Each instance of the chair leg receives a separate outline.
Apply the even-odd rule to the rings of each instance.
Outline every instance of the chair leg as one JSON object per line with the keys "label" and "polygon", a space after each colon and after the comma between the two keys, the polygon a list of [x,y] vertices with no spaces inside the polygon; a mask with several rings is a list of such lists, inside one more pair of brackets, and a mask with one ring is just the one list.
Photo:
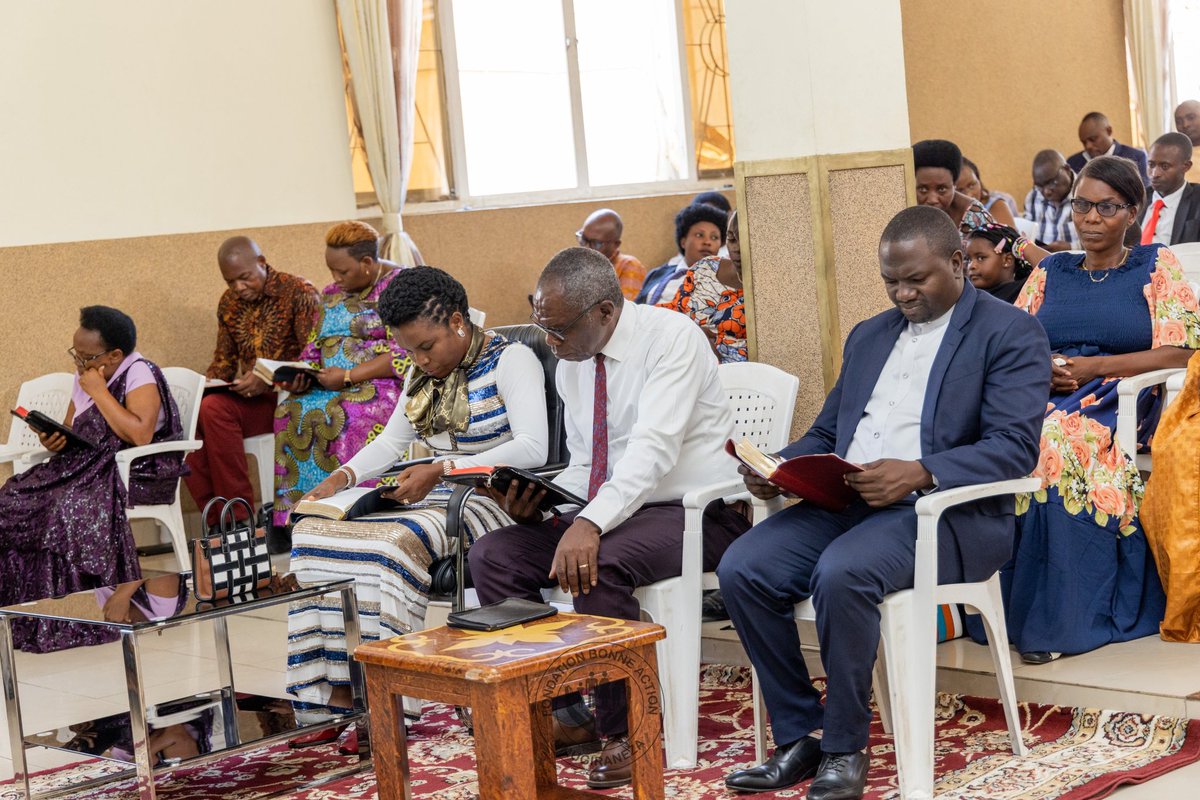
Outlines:
{"label": "chair leg", "polygon": [[991,606],[987,608],[976,607],[984,623],[999,686],[1000,695],[1007,721],[1014,754],[1019,757],[1026,757],[1027,751],[1023,739],[1019,707],[1017,703],[1000,585],[998,575],[993,575],[985,584],[987,602],[979,604]]}
{"label": "chair leg", "polygon": [[[931,614],[927,620],[914,620],[914,604],[910,600],[897,602],[893,599],[881,605],[881,631],[885,655],[897,767],[901,797],[907,800],[925,800],[933,795],[933,762],[935,665],[934,660],[936,640],[932,626],[935,622]],[[929,630],[916,630],[923,623]]]}
{"label": "chair leg", "polygon": [[695,767],[697,760],[700,651],[700,618],[694,604],[673,602],[677,597],[675,592],[652,593],[643,599],[643,611],[654,621],[666,628],[668,636],[657,644],[657,659],[663,667],[659,672],[664,707],[663,724],[667,767],[674,769]]}
{"label": "chair leg", "polygon": [[176,500],[166,509],[166,513],[161,517],[161,524],[167,528],[181,572],[190,569],[190,559],[187,546],[187,537],[177,489]]}
{"label": "chair leg", "polygon": [[885,733],[890,735],[894,733],[892,713],[891,708],[890,685],[888,677],[888,661],[882,636],[873,672],[874,696],[878,708],[882,726]]}
{"label": "chair leg", "polygon": [[767,756],[765,701],[762,694],[755,670],[751,666],[751,689],[753,709],[753,721],[755,733],[755,755],[756,763],[761,764],[766,760]]}

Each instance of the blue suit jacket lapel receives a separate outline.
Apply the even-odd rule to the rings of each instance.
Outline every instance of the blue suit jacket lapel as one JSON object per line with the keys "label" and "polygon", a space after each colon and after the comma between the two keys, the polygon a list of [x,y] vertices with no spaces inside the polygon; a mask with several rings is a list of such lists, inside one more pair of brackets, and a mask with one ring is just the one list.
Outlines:
{"label": "blue suit jacket lapel", "polygon": [[949,365],[964,337],[962,329],[969,320],[975,303],[978,298],[978,292],[969,281],[964,280],[963,292],[956,304],[942,341],[931,367],[922,410],[921,423],[921,441],[923,453],[934,453],[933,441],[934,418],[944,378]]}

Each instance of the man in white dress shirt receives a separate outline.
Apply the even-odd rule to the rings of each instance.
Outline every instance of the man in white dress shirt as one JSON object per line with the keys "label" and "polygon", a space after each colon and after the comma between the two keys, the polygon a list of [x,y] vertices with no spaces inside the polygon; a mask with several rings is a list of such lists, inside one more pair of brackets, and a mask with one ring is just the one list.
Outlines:
{"label": "man in white dress shirt", "polygon": [[[516,597],[541,600],[540,589],[557,585],[573,594],[576,611],[636,621],[641,611],[633,589],[681,574],[684,493],[734,473],[734,463],[722,449],[733,428],[732,412],[717,374],[717,362],[703,332],[683,314],[626,301],[609,261],[597,252],[580,247],[562,250],[545,266],[532,299],[533,319],[558,357],[557,388],[564,404],[570,464],[554,481],[589,502],[584,507],[544,520],[536,511],[536,496],[497,497],[518,525],[496,530],[479,539],[469,551],[471,573],[481,604]],[[596,701],[596,728],[609,741],[587,777],[591,788],[608,788],[629,782],[631,756],[627,742],[623,683],[599,686]],[[714,569],[726,547],[749,526],[744,517],[718,502],[709,508],[705,518],[704,569]]]}
{"label": "man in white dress shirt", "polygon": [[1166,245],[1200,241],[1200,186],[1186,181],[1186,175],[1191,168],[1193,147],[1188,137],[1181,133],[1166,133],[1155,141],[1150,150],[1148,166],[1153,194],[1141,214],[1142,244],[1156,243]]}
{"label": "man in white dress shirt", "polygon": [[[977,290],[964,278],[959,230],[943,211],[922,205],[900,212],[885,228],[879,248],[882,281],[895,307],[857,325],[846,340],[841,374],[809,432],[781,452],[783,458],[831,452],[864,467],[846,479],[861,497],[839,512],[800,502],[774,515],[732,543],[717,569],[731,619],[755,668],[771,720],[776,749],[768,762],[727,776],[728,788],[751,792],[777,791],[814,775],[808,800],[852,800],[862,797],[866,778],[871,674],[879,640],[879,603],[885,595],[913,586],[917,494],[1027,475],[1036,466],[1042,418],[1050,386],[1050,353],[1046,335],[1034,317]],[[1014,533],[1012,497],[985,500],[951,509],[944,515],[938,546],[939,582],[984,581],[1009,559]],[[826,702],[808,677],[793,616],[794,604],[809,595],[814,601],[822,660],[827,674]],[[746,485],[757,497],[774,497],[779,489],[747,474]]]}

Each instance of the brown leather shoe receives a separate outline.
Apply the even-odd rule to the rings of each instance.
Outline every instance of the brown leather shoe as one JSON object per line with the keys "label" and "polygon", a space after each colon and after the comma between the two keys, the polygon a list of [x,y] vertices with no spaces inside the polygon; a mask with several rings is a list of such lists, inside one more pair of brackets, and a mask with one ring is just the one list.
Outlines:
{"label": "brown leather shoe", "polygon": [[587,781],[587,787],[594,789],[604,789],[620,787],[631,783],[633,754],[627,736],[609,738],[590,770]]}
{"label": "brown leather shoe", "polygon": [[555,739],[555,753],[556,757],[583,755],[597,752],[601,749],[602,744],[595,729],[594,719],[589,718],[586,723],[576,726],[563,723],[556,715],[553,720],[553,731]]}

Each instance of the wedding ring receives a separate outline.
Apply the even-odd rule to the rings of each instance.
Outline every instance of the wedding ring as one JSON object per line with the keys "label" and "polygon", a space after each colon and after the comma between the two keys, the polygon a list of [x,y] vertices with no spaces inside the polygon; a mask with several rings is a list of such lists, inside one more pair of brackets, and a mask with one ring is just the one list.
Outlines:
{"label": "wedding ring", "polygon": [[583,563],[578,565],[578,569],[580,569],[589,568],[589,564],[587,563]]}

